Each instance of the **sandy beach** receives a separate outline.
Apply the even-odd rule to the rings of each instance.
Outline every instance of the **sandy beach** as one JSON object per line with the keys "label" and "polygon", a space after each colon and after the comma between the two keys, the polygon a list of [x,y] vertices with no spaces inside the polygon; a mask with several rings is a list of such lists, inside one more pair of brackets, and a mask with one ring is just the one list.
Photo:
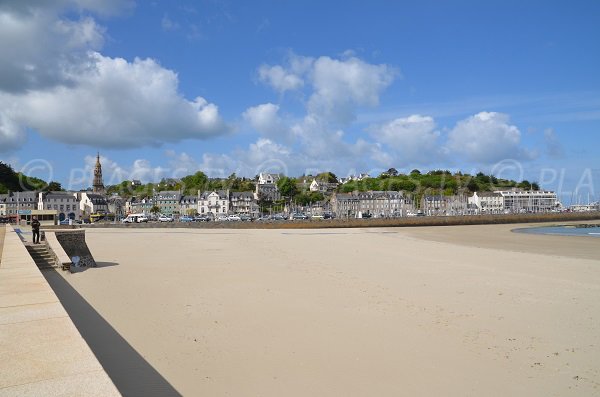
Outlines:
{"label": "sandy beach", "polygon": [[51,271],[45,273],[76,324],[123,395],[290,396],[600,396],[600,238],[527,235],[510,232],[519,225],[408,228],[309,230],[96,229],[87,231],[87,242],[100,267],[73,274]]}

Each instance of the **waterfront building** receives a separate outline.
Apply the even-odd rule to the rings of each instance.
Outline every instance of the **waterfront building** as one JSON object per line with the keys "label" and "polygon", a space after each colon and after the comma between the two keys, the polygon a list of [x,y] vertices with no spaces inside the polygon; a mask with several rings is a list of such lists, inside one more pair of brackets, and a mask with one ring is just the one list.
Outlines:
{"label": "waterfront building", "polygon": [[76,192],[66,192],[59,191],[55,192],[40,192],[38,195],[37,210],[55,210],[58,216],[58,220],[61,221],[68,219],[75,220],[81,220],[81,213],[82,213],[79,200]]}
{"label": "waterfront building", "polygon": [[114,216],[115,220],[122,220],[125,216],[125,211],[126,205],[125,199],[119,196],[115,196],[107,197],[108,212]]}
{"label": "waterfront building", "polygon": [[151,210],[154,205],[154,199],[151,197],[146,197],[140,198],[133,196],[131,199],[125,202],[125,210],[126,214],[142,214],[149,215]]}
{"label": "waterfront building", "polygon": [[86,192],[82,192],[72,193],[78,199],[82,218],[88,218],[92,215],[105,215],[109,213],[107,200],[105,196],[100,194],[84,191]]}
{"label": "waterfront building", "polygon": [[497,192],[474,192],[472,197],[468,197],[468,203],[476,206],[479,213],[486,214],[499,214],[504,213],[505,207],[504,200],[504,196]]}
{"label": "waterfront building", "polygon": [[182,196],[179,191],[161,191],[154,195],[154,203],[159,209],[160,213],[167,216],[171,216],[175,214],[180,214],[180,200]]}
{"label": "waterfront building", "polygon": [[230,195],[230,212],[237,214],[246,214],[255,217],[259,216],[259,210],[257,202],[254,197],[253,192],[232,192]]}
{"label": "waterfront building", "polygon": [[514,213],[534,213],[555,211],[559,209],[561,205],[555,192],[542,190],[537,191],[523,190],[514,188],[510,190],[494,191],[503,197],[504,203],[504,208],[505,212]]}
{"label": "waterfront building", "polygon": [[426,216],[445,216],[447,211],[449,207],[450,200],[449,196],[439,195],[428,195],[422,197],[420,207],[423,212]]}
{"label": "waterfront building", "polygon": [[11,192],[5,195],[4,196],[5,212],[7,217],[11,218],[13,222],[20,218],[19,213],[24,213],[33,210],[37,210],[38,205],[37,203],[38,199],[37,198],[38,192],[32,191],[27,191],[25,192]]}
{"label": "waterfront building", "polygon": [[368,192],[337,193],[332,196],[331,203],[331,208],[335,215],[340,218],[351,218],[367,216],[380,217],[399,217],[406,216],[413,208],[412,200],[406,197],[403,192],[391,191],[366,191]]}
{"label": "waterfront building", "polygon": [[198,195],[186,195],[181,197],[180,202],[180,208],[179,212],[183,215],[195,216],[198,212]]}
{"label": "waterfront building", "polygon": [[199,193],[198,202],[198,213],[202,215],[206,215],[211,214],[214,216],[222,214],[228,214],[229,210],[229,190],[219,190],[217,191],[207,191]]}

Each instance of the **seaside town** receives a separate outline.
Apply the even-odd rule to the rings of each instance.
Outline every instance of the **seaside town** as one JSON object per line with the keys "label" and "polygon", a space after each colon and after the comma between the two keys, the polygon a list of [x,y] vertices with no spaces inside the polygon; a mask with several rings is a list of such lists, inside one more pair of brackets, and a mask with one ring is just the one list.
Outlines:
{"label": "seaside town", "polygon": [[[98,153],[93,174],[93,188],[82,191],[19,191],[0,194],[0,217],[6,222],[29,222],[34,216],[44,224],[73,224],[103,222],[139,223],[153,222],[266,221],[298,220],[394,218],[418,216],[455,216],[561,212],[568,211],[579,212],[599,210],[599,203],[563,207],[555,192],[541,189],[536,183],[525,182],[515,186],[481,192],[475,180],[489,182],[492,177],[479,174],[467,184],[467,189],[456,193],[456,183],[449,171],[431,171],[430,175],[447,177],[441,184],[450,187],[441,193],[431,194],[432,188],[416,195],[414,184],[390,183],[388,190],[370,190],[367,181],[373,178],[365,173],[340,179],[331,173],[303,177],[293,180],[280,174],[259,173],[253,182],[244,180],[246,187],[254,185],[254,190],[239,191],[230,186],[226,189],[199,190],[187,195],[181,179],[162,180],[160,184],[180,189],[158,190],[152,185],[152,192],[140,195],[135,193],[144,187],[139,180],[127,181],[120,186],[130,193],[125,197],[104,187],[101,161]],[[398,171],[391,169],[376,178],[383,180],[398,176]],[[421,174],[417,169],[410,174]]]}

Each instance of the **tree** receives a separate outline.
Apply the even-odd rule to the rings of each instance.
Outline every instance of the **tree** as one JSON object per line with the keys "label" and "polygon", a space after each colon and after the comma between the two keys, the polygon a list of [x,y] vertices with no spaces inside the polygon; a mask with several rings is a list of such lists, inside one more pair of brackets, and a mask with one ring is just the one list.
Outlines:
{"label": "tree", "polygon": [[160,212],[160,208],[156,205],[152,205],[154,206],[150,209],[150,213],[151,213],[155,215],[159,213]]}
{"label": "tree", "polygon": [[208,181],[208,177],[201,171],[199,171],[194,174],[186,176],[181,179],[183,189],[185,194],[195,194],[199,190],[203,190],[206,185]]}
{"label": "tree", "polygon": [[421,175],[421,173],[418,169],[414,169],[409,173],[412,175]]}
{"label": "tree", "polygon": [[291,200],[298,192],[298,189],[294,180],[288,177],[281,177],[277,183],[277,186],[282,196],[287,197]]}
{"label": "tree", "polygon": [[55,181],[52,181],[48,183],[48,184],[44,189],[44,191],[48,192],[59,191],[63,191],[62,187],[60,183]]}
{"label": "tree", "polygon": [[475,192],[479,191],[479,186],[477,183],[475,179],[470,179],[467,185],[467,187],[471,192]]}
{"label": "tree", "polygon": [[325,172],[318,174],[315,179],[321,182],[330,183],[336,183],[338,180],[337,176],[334,173],[330,172]]}

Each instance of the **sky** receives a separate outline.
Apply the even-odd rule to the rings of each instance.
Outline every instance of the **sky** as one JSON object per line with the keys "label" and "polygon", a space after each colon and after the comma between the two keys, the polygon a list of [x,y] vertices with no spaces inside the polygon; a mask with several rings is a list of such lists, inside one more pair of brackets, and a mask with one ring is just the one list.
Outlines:
{"label": "sky", "polygon": [[441,169],[491,173],[497,176],[539,182],[543,188],[557,190],[565,202],[600,199],[600,3],[596,1],[394,1],[248,1],[0,0],[0,160],[27,174],[61,182],[64,188],[77,189],[91,185],[95,155],[100,152],[106,185],[129,179],[157,181],[164,177],[179,177],[201,170],[211,177],[238,176],[253,177],[260,172],[279,172],[294,176],[330,171],[341,177],[366,172],[375,175],[392,167],[400,171]]}

